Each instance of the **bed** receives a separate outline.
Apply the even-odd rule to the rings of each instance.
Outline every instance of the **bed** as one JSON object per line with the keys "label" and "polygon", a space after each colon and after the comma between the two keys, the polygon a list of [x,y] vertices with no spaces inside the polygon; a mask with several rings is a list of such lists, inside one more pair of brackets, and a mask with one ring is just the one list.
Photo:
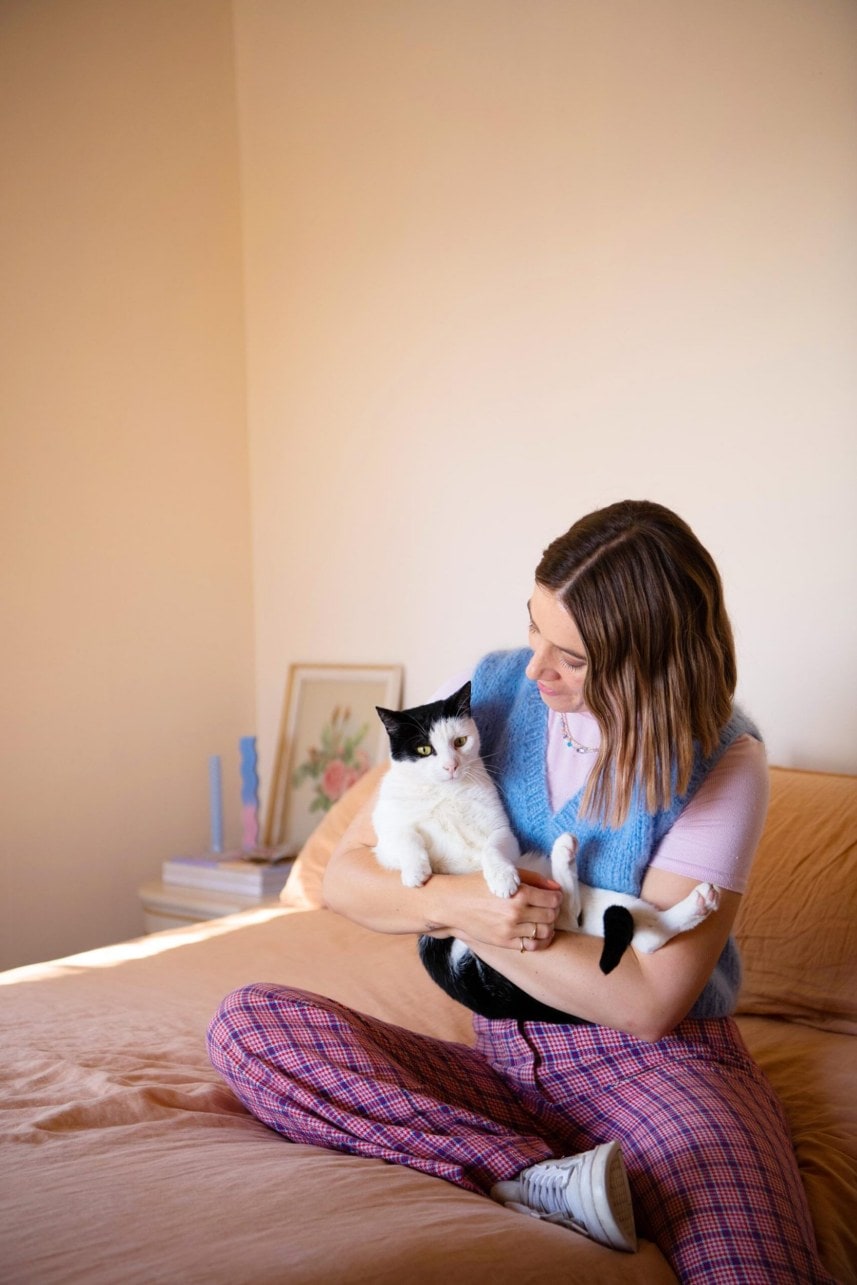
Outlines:
{"label": "bed", "polygon": [[[287,1143],[248,1115],[207,1062],[203,1037],[209,1017],[226,991],[249,981],[287,982],[334,996],[354,1007],[420,1031],[470,1042],[470,1017],[429,982],[417,960],[413,938],[375,935],[327,911],[321,904],[321,875],[332,846],[376,783],[370,773],[329,813],[302,853],[277,905],[0,975],[2,1034],[0,1279],[7,1285],[152,1283],[425,1282],[640,1281],[649,1285],[675,1279],[655,1245],[644,1242],[637,1256],[614,1253],[565,1230],[521,1217],[485,1199],[398,1166]],[[743,1034],[784,1100],[822,1256],[839,1282],[857,1282],[857,778],[773,768],[770,815],[738,926],[747,971],[739,1011]]]}

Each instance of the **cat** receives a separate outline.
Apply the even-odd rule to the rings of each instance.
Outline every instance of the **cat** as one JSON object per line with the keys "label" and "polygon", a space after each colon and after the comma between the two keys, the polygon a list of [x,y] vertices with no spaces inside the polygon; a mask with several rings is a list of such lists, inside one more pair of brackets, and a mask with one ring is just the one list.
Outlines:
{"label": "cat", "polygon": [[[519,866],[546,874],[547,858],[539,853],[522,854],[496,788],[481,757],[479,733],[470,709],[471,685],[469,681],[450,697],[400,712],[375,707],[390,739],[391,762],[373,812],[376,858],[384,868],[400,870],[403,885],[419,887],[435,873],[458,874],[481,870],[491,892],[500,897],[512,897],[520,884]],[[561,834],[554,843],[549,860],[550,874],[564,892],[555,928],[605,938],[599,966],[606,975],[616,967],[632,940],[636,950],[647,954],[703,921],[719,905],[719,890],[710,883],[699,884],[679,903],[664,912],[633,896],[590,887],[578,881],[576,862],[577,842],[572,834]],[[584,1020],[550,1007],[519,989],[455,938],[419,938],[419,956],[433,980],[453,998],[484,1017],[575,1023]]]}

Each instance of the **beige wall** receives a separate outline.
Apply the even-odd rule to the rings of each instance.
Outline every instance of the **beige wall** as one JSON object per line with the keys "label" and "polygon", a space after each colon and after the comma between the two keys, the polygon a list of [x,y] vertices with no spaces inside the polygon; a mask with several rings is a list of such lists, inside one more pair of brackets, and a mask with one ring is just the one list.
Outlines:
{"label": "beige wall", "polygon": [[157,873],[164,855],[208,844],[207,757],[222,753],[232,836],[237,837],[237,739],[254,731],[250,530],[244,377],[240,221],[231,11],[225,0],[5,0],[0,9],[0,132],[5,176],[0,211],[2,274],[0,522],[2,526],[2,769],[0,773],[0,962],[16,964],[112,941],[143,931],[136,885]]}
{"label": "beige wall", "polygon": [[247,292],[248,376],[256,562],[258,725],[270,754],[286,665],[296,659],[405,662],[411,701],[490,647],[524,643],[525,599],[539,551],[580,512],[627,495],[657,498],[684,513],[722,566],[739,641],[743,699],[763,725],[774,761],[808,767],[857,770],[855,553],[855,413],[857,409],[857,127],[857,5],[810,0],[746,0],[737,5],[683,0],[466,0],[236,1]]}
{"label": "beige wall", "polygon": [[289,661],[402,661],[414,701],[488,647],[521,642],[532,567],[543,545],[582,511],[627,494],[657,497],[684,512],[720,560],[737,629],[745,697],[780,763],[855,771],[855,340],[857,7],[844,0],[650,0],[233,0],[7,0],[0,8],[0,129],[10,177],[0,203],[3,577],[0,952],[10,964],[117,939],[142,928],[135,888],[172,851],[207,842],[206,760],[257,728],[267,775]]}

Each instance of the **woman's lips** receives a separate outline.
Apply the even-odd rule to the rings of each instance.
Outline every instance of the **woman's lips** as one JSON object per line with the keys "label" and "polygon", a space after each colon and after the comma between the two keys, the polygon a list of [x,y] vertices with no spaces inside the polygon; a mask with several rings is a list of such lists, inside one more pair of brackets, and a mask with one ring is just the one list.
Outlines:
{"label": "woman's lips", "polygon": [[538,689],[541,694],[549,696],[554,696],[558,694],[556,690],[541,682],[537,682]]}

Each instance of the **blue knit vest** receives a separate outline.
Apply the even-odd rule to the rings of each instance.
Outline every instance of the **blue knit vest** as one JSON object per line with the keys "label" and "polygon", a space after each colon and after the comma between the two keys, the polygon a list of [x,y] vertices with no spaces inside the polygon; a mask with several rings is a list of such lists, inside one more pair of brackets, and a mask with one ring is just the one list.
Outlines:
{"label": "blue knit vest", "polygon": [[[707,759],[698,753],[687,790],[664,810],[648,813],[644,798],[635,790],[627,820],[617,829],[578,814],[584,790],[574,795],[558,813],[552,813],[546,773],[548,710],[535,686],[523,673],[531,653],[528,649],[490,653],[479,663],[472,678],[471,706],[480,734],[482,748],[521,848],[549,853],[557,836],[567,831],[575,835],[579,842],[578,867],[581,880],[589,885],[639,896],[648,863],[660,842],[727,748],[740,736],[747,733],[761,740],[755,725],[737,708],[723,732],[717,749]],[[688,1016],[695,1017],[722,1017],[734,1012],[741,976],[740,959],[735,941],[730,936],[709,981]]]}

